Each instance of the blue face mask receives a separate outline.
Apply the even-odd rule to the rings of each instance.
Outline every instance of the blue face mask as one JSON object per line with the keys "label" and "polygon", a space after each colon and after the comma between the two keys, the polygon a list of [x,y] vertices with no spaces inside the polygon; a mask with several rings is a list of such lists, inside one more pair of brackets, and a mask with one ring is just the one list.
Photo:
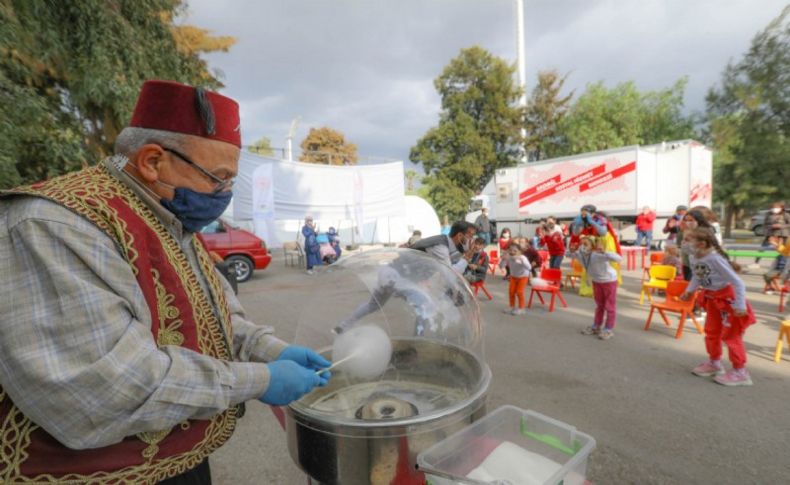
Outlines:
{"label": "blue face mask", "polygon": [[173,200],[161,199],[161,204],[172,213],[182,224],[184,229],[190,232],[196,232],[219,218],[229,205],[233,195],[231,191],[225,191],[212,194],[197,192],[188,188],[178,187],[174,189]]}

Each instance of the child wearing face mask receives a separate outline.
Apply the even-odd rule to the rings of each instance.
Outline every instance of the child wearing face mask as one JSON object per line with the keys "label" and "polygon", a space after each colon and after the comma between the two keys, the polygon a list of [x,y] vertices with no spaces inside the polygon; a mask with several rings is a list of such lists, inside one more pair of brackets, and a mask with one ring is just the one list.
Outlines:
{"label": "child wearing face mask", "polygon": [[[525,297],[524,293],[529,278],[531,267],[529,260],[522,254],[522,249],[516,242],[510,244],[508,251],[508,258],[501,261],[500,266],[509,268],[510,275],[509,284],[509,309],[503,312],[513,315],[521,315],[525,313]],[[518,308],[515,307],[516,299],[518,299]]]}
{"label": "child wearing face mask", "polygon": [[[586,236],[582,236],[578,251],[571,253],[571,257],[578,260],[585,269],[586,277],[592,281],[593,296],[596,304],[595,316],[593,324],[581,331],[586,335],[596,335],[602,340],[609,340],[613,335],[613,331],[616,321],[616,299],[618,283],[618,273],[613,264],[621,262],[621,256],[615,252],[605,250],[605,244],[604,240]],[[605,314],[605,324],[603,329],[601,328],[604,323]]]}
{"label": "child wearing face mask", "polygon": [[[745,367],[746,355],[743,339],[743,335],[747,327],[755,322],[755,317],[751,307],[745,298],[745,285],[737,274],[738,265],[730,261],[718,244],[712,228],[697,228],[685,231],[683,239],[683,251],[689,254],[693,275],[686,291],[680,298],[687,301],[697,289],[702,289],[697,301],[707,310],[705,326],[705,344],[710,359],[691,370],[696,375],[702,377],[714,376],[714,381],[725,386],[746,386],[753,385],[750,376]],[[733,369],[725,373],[721,360],[722,350],[722,342],[727,346]]]}

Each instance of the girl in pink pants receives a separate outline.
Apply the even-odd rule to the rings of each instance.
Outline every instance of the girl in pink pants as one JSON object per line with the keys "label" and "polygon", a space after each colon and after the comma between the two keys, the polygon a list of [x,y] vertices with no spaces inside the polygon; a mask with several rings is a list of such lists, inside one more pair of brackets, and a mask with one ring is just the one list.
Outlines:
{"label": "girl in pink pants", "polygon": [[585,335],[596,335],[603,340],[609,340],[613,335],[613,331],[616,321],[616,300],[618,281],[617,270],[610,264],[621,262],[621,256],[614,252],[606,252],[603,245],[603,241],[598,241],[591,237],[582,237],[578,252],[572,253],[572,257],[580,261],[592,283],[594,300],[596,304],[595,317],[592,325],[581,331]]}

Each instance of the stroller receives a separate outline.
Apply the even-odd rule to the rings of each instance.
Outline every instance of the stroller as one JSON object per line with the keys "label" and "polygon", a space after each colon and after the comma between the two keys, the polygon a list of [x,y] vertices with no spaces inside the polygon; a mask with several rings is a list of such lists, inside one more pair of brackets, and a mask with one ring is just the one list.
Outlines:
{"label": "stroller", "polygon": [[331,264],[337,261],[340,257],[342,251],[340,247],[340,241],[335,228],[330,226],[326,234],[321,234],[317,237],[320,247],[320,254],[322,261],[326,264]]}

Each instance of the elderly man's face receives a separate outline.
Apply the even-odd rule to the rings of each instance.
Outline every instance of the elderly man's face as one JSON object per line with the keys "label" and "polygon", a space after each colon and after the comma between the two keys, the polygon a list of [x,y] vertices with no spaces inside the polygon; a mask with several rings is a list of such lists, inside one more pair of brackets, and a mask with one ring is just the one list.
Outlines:
{"label": "elderly man's face", "polygon": [[[152,189],[163,198],[172,199],[174,195],[174,187],[182,187],[191,189],[197,192],[211,193],[221,187],[220,181],[227,181],[236,177],[238,170],[238,161],[240,153],[240,149],[234,145],[219,141],[207,139],[195,136],[184,135],[188,142],[181,147],[171,147],[166,143],[145,145],[138,154],[144,152],[146,156],[155,158],[154,166],[156,171],[155,180],[162,183],[153,185]],[[221,190],[231,190],[229,185]],[[212,175],[204,173],[200,168]],[[176,150],[177,154],[169,150]],[[201,168],[195,167],[193,163]]]}

